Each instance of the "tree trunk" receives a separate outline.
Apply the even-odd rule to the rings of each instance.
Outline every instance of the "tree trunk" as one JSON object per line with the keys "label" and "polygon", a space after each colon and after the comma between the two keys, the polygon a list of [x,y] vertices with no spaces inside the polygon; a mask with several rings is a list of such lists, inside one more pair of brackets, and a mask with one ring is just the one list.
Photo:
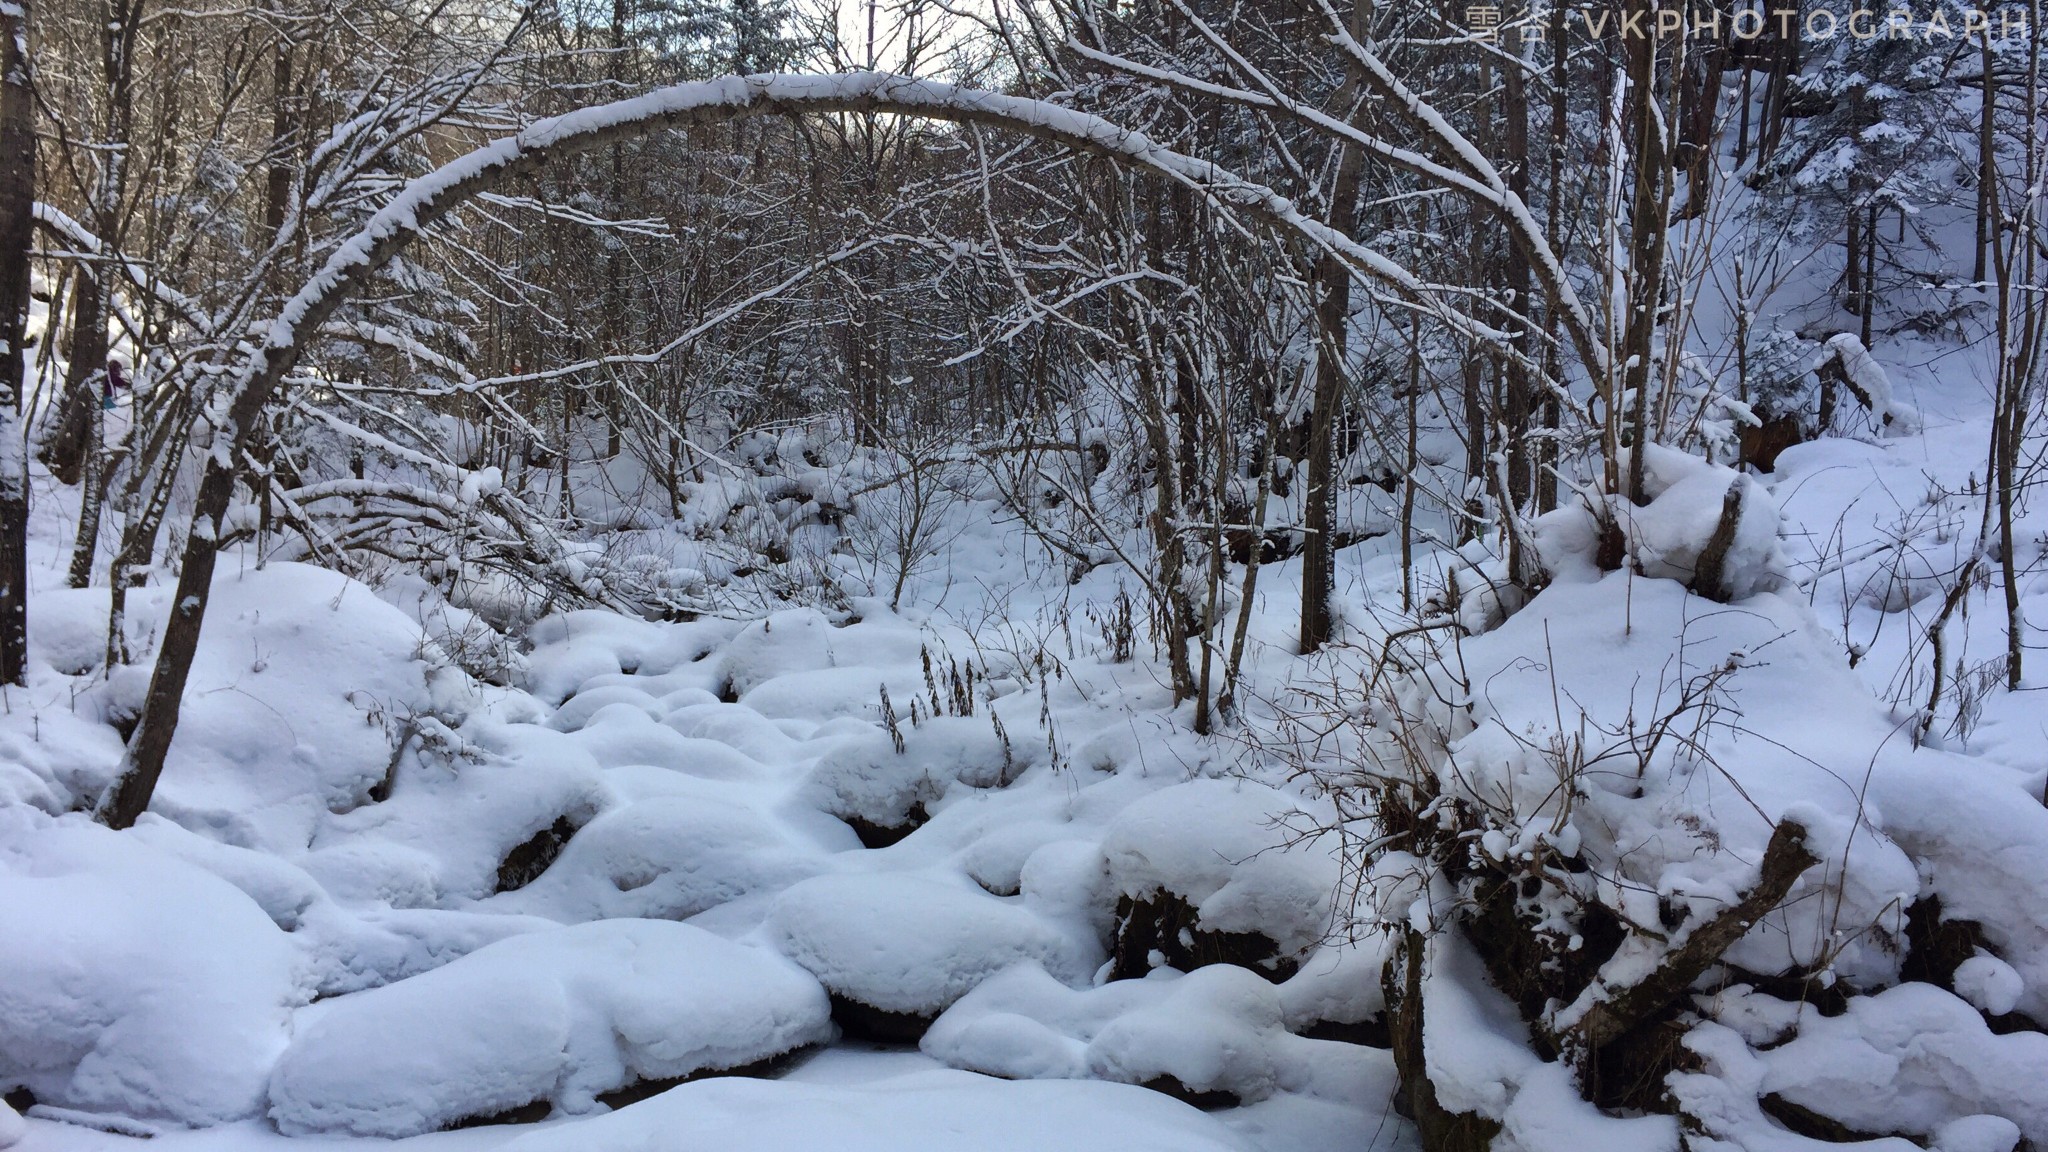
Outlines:
{"label": "tree trunk", "polygon": [[108,351],[105,317],[107,294],[105,285],[108,269],[89,266],[81,267],[73,289],[67,371],[55,427],[44,442],[39,456],[55,477],[66,486],[79,483],[96,406],[96,383],[105,369]]}
{"label": "tree trunk", "polygon": [[[1332,253],[1318,260],[1316,279],[1321,291],[1317,313],[1318,353],[1309,429],[1307,487],[1304,496],[1304,531],[1301,614],[1298,647],[1303,654],[1318,650],[1332,638],[1333,626],[1330,603],[1334,580],[1335,500],[1334,484],[1337,414],[1343,398],[1350,306],[1351,267]],[[1363,164],[1362,149],[1342,143],[1326,223],[1348,236],[1356,217]],[[1361,80],[1355,67],[1345,92],[1355,103],[1353,118],[1364,116],[1366,103],[1360,98]],[[1354,7],[1351,19],[1353,36],[1363,36],[1366,11],[1363,0]]]}
{"label": "tree trunk", "polygon": [[218,553],[218,538],[235,486],[234,472],[219,454],[209,454],[196,499],[191,530],[187,538],[182,569],[140,717],[119,777],[96,814],[99,820],[114,829],[128,829],[147,808],[161,773],[175,729],[181,700],[195,656]]}
{"label": "tree trunk", "polygon": [[1669,210],[1670,171],[1663,145],[1663,129],[1656,102],[1657,42],[1648,36],[1627,40],[1630,120],[1635,168],[1634,191],[1630,214],[1629,309],[1625,335],[1624,392],[1634,392],[1630,416],[1631,444],[1627,496],[1637,506],[1646,503],[1643,449],[1649,434],[1647,419],[1652,356],[1657,330]]}
{"label": "tree trunk", "polygon": [[36,157],[28,53],[29,0],[0,3],[0,344],[0,478],[0,684],[25,684],[26,665],[26,544],[28,513],[27,460],[19,416],[28,360],[25,344],[29,295]]}

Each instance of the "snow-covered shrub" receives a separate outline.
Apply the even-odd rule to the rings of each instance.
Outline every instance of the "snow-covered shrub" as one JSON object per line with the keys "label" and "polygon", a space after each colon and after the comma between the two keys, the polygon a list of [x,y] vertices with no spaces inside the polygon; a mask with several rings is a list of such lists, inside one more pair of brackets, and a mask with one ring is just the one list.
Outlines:
{"label": "snow-covered shrub", "polygon": [[390,1137],[414,1135],[544,1101],[570,1113],[591,1111],[603,1096],[636,1084],[749,1065],[826,1039],[830,1029],[828,1003],[816,981],[781,959],[690,926],[652,920],[619,920],[518,936],[490,945],[430,973],[321,1005],[310,1014],[270,1079],[270,1116],[287,1135],[327,1133]]}
{"label": "snow-covered shrub", "polygon": [[[1360,717],[1352,736],[1303,751],[1355,819],[1370,814],[1378,839],[1356,847],[1362,905],[1390,938],[1387,1017],[1407,1099],[1426,1133],[1476,1140],[1494,1132],[1523,1146],[1608,1146],[1677,1136],[1670,1117],[1618,1118],[1631,1111],[1677,1112],[1715,1137],[1738,1142],[1770,1125],[1774,1077],[1815,1087],[1775,1096],[1867,1133],[1933,1136],[1977,1108],[2027,1128],[2031,1114],[2004,1088],[1936,1070],[1954,1052],[1994,1079],[2014,1063],[1964,997],[2025,1005],[2048,937],[1997,897],[2048,841],[2048,812],[2012,797],[1993,814],[1980,785],[1938,784],[1944,774],[1973,770],[1915,755],[1796,597],[1759,590],[1733,610],[1714,607],[1676,583],[1616,571],[1589,583],[1559,580],[1492,632],[1460,640],[1448,632],[1402,637],[1373,692],[1338,703]],[[1927,875],[1968,904],[1985,962],[1938,974],[1958,995],[1929,983],[1885,993],[1923,946],[1905,912],[1927,896]],[[1923,1056],[1874,1039],[1866,1056],[1834,1041],[1856,1034],[1943,1038]],[[1822,1086],[1842,1060],[1873,1090],[1859,1098]],[[1825,1001],[1828,1012],[1743,991],[1743,986]],[[1937,1106],[1920,1086],[1945,1078],[1955,1095]],[[1779,1066],[1779,1043],[1814,1035]]]}

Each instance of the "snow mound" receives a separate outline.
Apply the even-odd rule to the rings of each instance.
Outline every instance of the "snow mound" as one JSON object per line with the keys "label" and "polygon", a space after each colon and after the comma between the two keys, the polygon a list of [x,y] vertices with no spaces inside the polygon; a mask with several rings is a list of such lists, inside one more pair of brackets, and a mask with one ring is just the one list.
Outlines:
{"label": "snow mound", "polygon": [[434,1131],[466,1118],[491,1115],[545,1099],[571,1114],[593,1109],[599,1095],[642,1081],[744,1066],[818,1042],[830,1035],[829,1006],[821,988],[793,964],[690,926],[658,921],[616,920],[509,938],[426,974],[322,1005],[276,1066],[270,1085],[271,1117],[287,1135],[327,1133],[396,1137]]}
{"label": "snow mound", "polygon": [[1308,814],[1294,798],[1274,788],[1242,781],[1201,779],[1162,789],[1129,805],[1111,823],[1102,842],[1112,884],[1119,894],[1139,902],[1165,891],[1186,901],[1199,915],[1201,928],[1220,933],[1262,933],[1289,955],[1304,953],[1325,935],[1330,923],[1332,894],[1337,890],[1339,862],[1317,843],[1290,843],[1307,824]]}
{"label": "snow mound", "polygon": [[532,884],[487,902],[492,910],[527,912],[566,922],[625,917],[684,919],[752,892],[777,889],[807,877],[814,869],[805,854],[751,807],[702,795],[649,798],[605,813],[577,832],[553,864]]}
{"label": "snow mound", "polygon": [[1045,751],[1038,741],[1019,749],[1002,739],[986,718],[940,717],[903,729],[904,747],[900,753],[889,733],[873,732],[841,744],[821,757],[804,784],[805,795],[817,808],[852,824],[885,832],[916,827],[956,785],[985,789],[1009,785]]}
{"label": "snow mound", "polygon": [[[1976,921],[2013,978],[1998,977],[1982,985],[1984,992],[2011,993],[2017,1010],[2037,1020],[2048,1020],[2048,906],[2038,898],[2041,877],[2048,874],[2048,808],[2040,804],[2038,783],[2026,787],[1973,759],[1925,750],[1879,763],[1871,791],[1883,814],[1886,831],[1918,860],[1925,862],[1946,917]],[[1959,992],[1964,969],[1958,968]]]}
{"label": "snow mound", "polygon": [[1394,1073],[1390,1056],[1382,1051],[1297,1037],[1284,1029],[1285,1008],[1274,986],[1248,969],[1217,963],[1184,975],[1164,968],[1144,979],[1118,981],[1086,990],[1069,989],[1035,965],[1021,965],[991,978],[950,1008],[923,1037],[922,1050],[952,1066],[1013,1079],[1100,1079],[1159,1087],[1200,1100],[1226,1096],[1242,1102],[1258,1101],[1284,1089],[1362,1104],[1384,1105],[1392,1092]]}
{"label": "snow mound", "polygon": [[1959,963],[1952,977],[1956,993],[1987,1015],[2000,1016],[2014,1011],[2025,988],[2024,981],[2015,969],[1995,956],[1981,953]]}
{"label": "snow mound", "polygon": [[734,627],[725,621],[705,620],[683,625],[649,622],[606,611],[586,610],[551,616],[534,623],[528,634],[536,649],[529,655],[524,683],[529,691],[551,704],[561,704],[596,679],[628,672],[651,676],[669,672],[703,656]]}
{"label": "snow mound", "polygon": [[218,578],[154,808],[190,827],[209,827],[219,839],[288,854],[304,848],[327,813],[360,805],[388,771],[402,716],[433,713],[442,704],[429,680],[429,644],[417,623],[368,588],[337,573],[301,564],[279,563]]}
{"label": "snow mound", "polygon": [[910,874],[819,876],[791,887],[778,901],[771,917],[771,930],[784,953],[817,976],[836,995],[880,1011],[930,1017],[944,1010],[986,978],[1014,964],[1033,959],[1066,979],[1085,980],[1085,960],[1061,932],[1018,903],[1003,900],[966,886]]}
{"label": "snow mound", "polygon": [[1983,1112],[2011,1121],[2034,1147],[2048,1140],[2048,1101],[2040,1083],[2048,1064],[2048,1035],[2032,1032],[1994,1035],[1973,1006],[1933,985],[1909,982],[1874,995],[1850,998],[1846,1012],[1836,1018],[1804,1013],[1795,1039],[1766,1052],[1763,1089],[1860,1131],[1934,1135],[1948,1125]]}
{"label": "snow mound", "polygon": [[1011,1083],[958,1072],[938,1070],[852,1087],[729,1078],[693,1082],[605,1117],[531,1132],[504,1146],[504,1152],[640,1152],[655,1148],[704,1149],[719,1152],[874,1152],[878,1149],[947,1149],[978,1152],[1072,1152],[1081,1148],[1123,1152],[1252,1152],[1253,1146],[1204,1113],[1159,1094],[1115,1084]]}
{"label": "snow mound", "polygon": [[[1779,544],[1780,510],[1770,494],[1754,480],[1731,468],[1653,443],[1644,450],[1644,491],[1650,502],[1639,508],[1622,496],[1605,496],[1605,511],[1622,533],[1629,561],[1644,575],[1694,585],[1704,578],[1699,568],[1704,554],[1722,548],[1718,587],[1699,590],[1718,599],[1737,602],[1784,584],[1785,561]],[[1539,517],[1533,530],[1545,570],[1555,579],[1591,583],[1602,576],[1594,561],[1599,549],[1600,530],[1596,514],[1581,501]],[[1740,502],[1731,537],[1716,539],[1730,495]]]}
{"label": "snow mound", "polygon": [[27,1135],[27,1123],[4,1100],[0,1100],[0,1149],[13,1147],[20,1143]]}
{"label": "snow mound", "polygon": [[262,908],[230,884],[140,841],[74,817],[54,820],[19,808],[0,810],[0,996],[0,1084],[24,1084],[45,1104],[200,1126],[217,1124],[260,1114],[269,1067],[285,1046],[291,1005],[304,1000],[297,976],[298,952]]}
{"label": "snow mound", "polygon": [[474,735],[480,746],[475,759],[452,763],[404,756],[388,799],[327,819],[300,864],[337,899],[345,903],[375,903],[404,908],[442,907],[459,900],[486,898],[499,888],[501,866],[514,849],[564,820],[574,828],[591,821],[610,801],[594,763],[565,736],[533,725],[493,725],[465,724],[464,736]]}
{"label": "snow mound", "polygon": [[793,609],[779,612],[742,629],[725,647],[719,659],[719,676],[727,699],[737,700],[769,680],[785,674],[829,668],[835,665],[832,640],[834,630],[827,617],[813,609]]}

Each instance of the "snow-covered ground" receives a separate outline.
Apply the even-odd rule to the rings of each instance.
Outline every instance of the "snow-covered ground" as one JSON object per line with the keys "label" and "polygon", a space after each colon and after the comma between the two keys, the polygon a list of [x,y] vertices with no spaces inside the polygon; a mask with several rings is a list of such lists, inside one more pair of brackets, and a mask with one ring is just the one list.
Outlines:
{"label": "snow-covered ground", "polygon": [[[1050,622],[1062,587],[1037,581],[1022,533],[965,507],[961,560],[937,575],[1008,580],[969,612],[893,611],[867,600],[838,621],[804,607],[749,620],[654,623],[588,610],[538,622],[516,687],[485,685],[455,668],[430,632],[452,608],[421,610],[416,581],[373,588],[300,563],[224,564],[173,756],[151,811],[132,832],[108,832],[77,811],[111,781],[147,667],[101,671],[107,593],[59,588],[65,493],[42,484],[31,686],[10,693],[0,737],[0,1078],[27,1107],[26,1148],[108,1148],[150,1134],[163,1146],[281,1148],[306,1138],[373,1138],[432,1148],[640,1148],[653,1132],[683,1148],[1272,1149],[1403,1146],[1407,1129],[1388,1111],[1393,1068],[1384,1050],[1298,1034],[1376,1014],[1380,971],[1330,935],[1337,863],[1326,846],[1287,847],[1273,816],[1306,813],[1309,800],[1231,773],[1250,764],[1232,743],[1191,736],[1149,661],[1111,662],[1099,637]],[[1118,900],[1174,890],[1221,931],[1262,931],[1283,945],[1291,978],[1279,983],[1232,966],[1104,984]],[[130,598],[136,649],[147,652],[166,600],[156,587]],[[987,623],[1004,598],[1030,606],[1000,629]]]}
{"label": "snow-covered ground", "polygon": [[[1395,1060],[1378,1039],[1389,923],[1431,928],[1455,894],[1410,854],[1347,852],[1373,835],[1328,785],[1375,754],[1369,725],[1305,748],[1300,717],[1362,685],[1399,613],[1399,557],[1387,538],[1345,552],[1337,581],[1350,643],[1312,659],[1291,656],[1298,573],[1284,562],[1262,573],[1240,724],[1197,737],[1151,653],[1118,662],[1106,620],[1118,589],[1113,566],[1075,583],[990,502],[967,499],[902,602],[666,624],[587,610],[540,620],[511,686],[474,680],[446,652],[450,608],[401,579],[373,588],[317,567],[242,557],[223,566],[173,752],[149,816],[116,834],[79,812],[112,780],[147,667],[103,671],[106,590],[63,590],[66,493],[39,476],[31,679],[0,710],[0,1081],[29,1112],[0,1111],[0,1147],[276,1149],[376,1140],[422,1149],[1261,1150],[1415,1148],[1415,1129],[1394,1113]],[[1820,863],[1726,955],[1730,966],[1855,990],[1839,1013],[1743,983],[1702,977],[1672,1090],[1695,1148],[1816,1146],[1760,1110],[1765,1097],[1824,1113],[1885,1148],[1986,1152],[2048,1146],[2048,1038],[2013,1023],[2048,1019],[2048,829],[2039,696],[1991,688],[1914,748],[1925,627],[1972,532],[1969,491],[1988,423],[1980,376],[1933,347],[1903,342],[1881,352],[1918,428],[1795,447],[1752,486],[1730,605],[1689,594],[1682,583],[1734,474],[1675,457],[1651,461],[1657,500],[1631,526],[1643,572],[1597,573],[1571,509],[1540,526],[1556,583],[1510,616],[1470,598],[1471,639],[1418,656],[1393,701],[1440,740],[1439,788],[1489,813],[1472,851],[1507,862],[1545,843],[1595,863],[1589,897],[1629,923],[1687,929],[1746,890],[1775,824],[1799,823]],[[1677,1148],[1678,1119],[1602,1114],[1531,1048],[1525,1023],[1450,933],[1433,946],[1425,1044],[1442,1103],[1487,1117],[1529,1152]],[[1908,910],[1932,894],[1986,942],[1941,982],[1900,982]],[[1678,946],[1643,935],[1605,961],[1582,1001],[1545,1010],[1563,1029]],[[1968,670],[2003,647],[1995,611],[1952,623],[1951,650]],[[2027,522],[2023,607],[2042,619],[2041,523]],[[131,596],[134,644],[147,652],[167,595],[155,586]],[[1181,970],[1187,958],[1263,938],[1261,961]],[[1169,926],[1145,948],[1130,925],[1151,915]],[[1431,587],[1463,560],[1433,552]],[[1560,790],[1560,764],[1576,765],[1586,786]]]}

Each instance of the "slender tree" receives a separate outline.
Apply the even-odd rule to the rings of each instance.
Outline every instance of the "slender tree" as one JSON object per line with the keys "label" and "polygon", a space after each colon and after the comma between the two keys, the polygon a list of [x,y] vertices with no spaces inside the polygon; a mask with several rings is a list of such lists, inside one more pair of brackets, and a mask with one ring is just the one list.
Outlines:
{"label": "slender tree", "polygon": [[28,364],[27,337],[36,159],[30,67],[30,8],[28,0],[0,0],[0,683],[25,684],[27,644],[27,535],[29,503],[26,454],[20,415]]}

